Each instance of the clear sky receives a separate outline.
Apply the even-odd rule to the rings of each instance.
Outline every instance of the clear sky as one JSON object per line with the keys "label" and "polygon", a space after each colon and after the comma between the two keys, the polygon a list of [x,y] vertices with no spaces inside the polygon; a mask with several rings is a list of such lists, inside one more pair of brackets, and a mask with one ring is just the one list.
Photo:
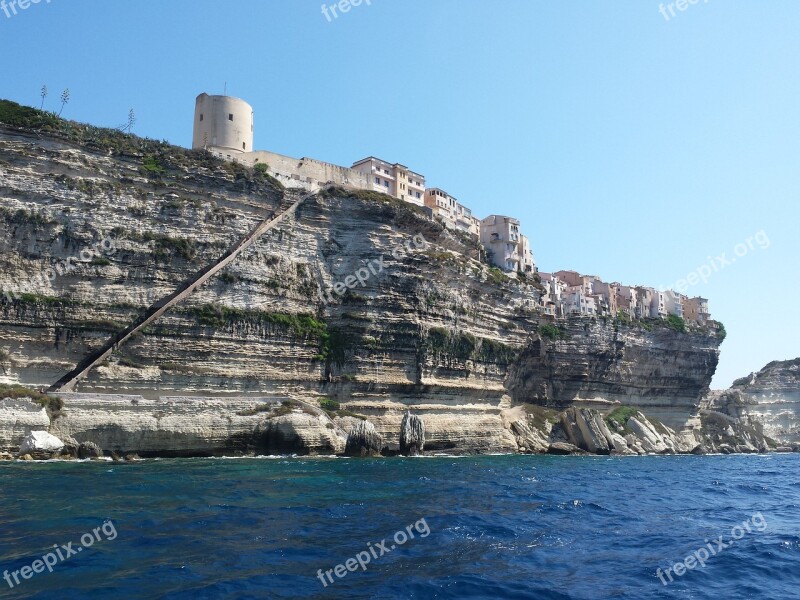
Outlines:
{"label": "clear sky", "polygon": [[227,93],[249,100],[256,113],[256,148],[347,165],[370,154],[401,163],[426,175],[429,186],[443,187],[482,217],[499,212],[521,219],[542,272],[568,268],[629,284],[668,286],[707,265],[712,274],[686,291],[709,298],[712,315],[725,323],[728,331],[714,387],[723,387],[772,360],[800,356],[798,260],[800,256],[800,3],[795,0],[704,0],[660,13],[657,0],[580,1],[484,0],[366,0],[345,13],[323,15],[320,0],[139,0],[135,1],[43,0],[7,17],[0,3],[0,96],[37,107],[42,84],[50,89],[44,107],[57,110],[62,89],[72,92],[63,116],[103,126],[121,126],[132,107],[138,119],[134,133],[190,146],[194,99],[200,92]]}

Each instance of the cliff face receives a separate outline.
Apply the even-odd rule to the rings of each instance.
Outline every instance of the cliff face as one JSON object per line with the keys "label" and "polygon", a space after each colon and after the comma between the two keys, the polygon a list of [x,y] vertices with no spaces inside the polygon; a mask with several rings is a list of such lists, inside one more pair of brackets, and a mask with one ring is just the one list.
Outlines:
{"label": "cliff face", "polygon": [[718,363],[720,339],[703,333],[693,332],[679,334],[669,328],[645,329],[640,326],[622,326],[613,320],[583,318],[570,320],[562,326],[562,334],[554,339],[538,339],[533,341],[510,370],[508,386],[514,396],[521,399],[532,399],[537,403],[560,408],[575,404],[600,407],[611,402],[638,407],[671,427],[682,428],[697,410],[700,397],[708,391],[708,386]]}
{"label": "cliff face", "polygon": [[764,434],[784,444],[797,444],[800,440],[800,358],[786,361],[773,361],[758,372],[737,380],[728,392],[727,397],[734,396],[741,399],[739,411],[751,417],[762,425]]}
{"label": "cliff face", "polygon": [[[541,338],[535,305],[540,295],[535,280],[512,280],[478,262],[476,245],[446,230],[409,205],[379,194],[330,189],[305,200],[294,216],[261,238],[226,270],[124,346],[79,385],[80,392],[137,394],[154,401],[161,396],[276,396],[310,402],[339,402],[338,410],[367,416],[388,445],[399,446],[400,423],[408,407],[425,418],[425,450],[516,451],[519,445],[503,414],[516,404],[526,402],[561,407],[580,402],[598,405],[617,401],[647,409],[676,428],[684,424],[706,390],[717,363],[719,339],[712,333],[681,333],[585,318],[571,319],[560,338]],[[67,133],[49,134],[0,126],[0,287],[9,292],[0,301],[0,361],[7,379],[35,386],[53,383],[93,349],[192,274],[217,258],[263,220],[300,197],[258,172],[157,143],[72,125]],[[70,419],[68,399],[61,419]]]}

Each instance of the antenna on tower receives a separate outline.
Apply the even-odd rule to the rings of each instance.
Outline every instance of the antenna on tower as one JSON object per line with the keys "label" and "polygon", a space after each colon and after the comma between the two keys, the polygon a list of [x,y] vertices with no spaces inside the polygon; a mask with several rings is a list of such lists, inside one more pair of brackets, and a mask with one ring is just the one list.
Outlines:
{"label": "antenna on tower", "polygon": [[224,95],[227,95],[227,82],[225,82],[224,87]]}

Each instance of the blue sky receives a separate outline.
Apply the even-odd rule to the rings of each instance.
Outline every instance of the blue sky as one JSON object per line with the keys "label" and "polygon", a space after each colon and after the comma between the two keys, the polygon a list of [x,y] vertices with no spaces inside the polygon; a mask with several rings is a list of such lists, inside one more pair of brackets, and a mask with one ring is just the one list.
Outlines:
{"label": "blue sky", "polygon": [[[580,2],[517,0],[372,0],[328,21],[318,0],[185,0],[155,1],[43,0],[7,17],[0,9],[0,96],[38,107],[40,86],[48,84],[47,108],[57,109],[59,92],[68,86],[72,98],[63,116],[99,125],[120,126],[132,107],[139,118],[134,133],[190,146],[194,99],[199,92],[227,93],[247,99],[256,111],[256,148],[347,165],[370,154],[403,163],[427,176],[428,185],[443,187],[478,214],[503,213],[522,219],[541,270],[573,269],[629,284],[670,285],[725,253],[733,262],[687,291],[710,299],[711,312],[729,331],[713,386],[722,387],[773,360],[800,356],[798,260],[800,176],[800,1],[701,0],[666,20],[655,0]],[[738,258],[734,250],[752,236],[751,249]]]}

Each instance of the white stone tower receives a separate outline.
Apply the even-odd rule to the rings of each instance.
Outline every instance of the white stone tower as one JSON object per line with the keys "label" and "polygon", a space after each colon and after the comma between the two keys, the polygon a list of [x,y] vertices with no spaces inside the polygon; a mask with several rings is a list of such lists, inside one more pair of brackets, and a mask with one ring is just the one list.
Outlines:
{"label": "white stone tower", "polygon": [[211,95],[203,93],[196,98],[192,149],[215,148],[223,149],[229,152],[241,153],[253,151],[254,125],[254,114],[251,106],[243,100],[229,96]]}

